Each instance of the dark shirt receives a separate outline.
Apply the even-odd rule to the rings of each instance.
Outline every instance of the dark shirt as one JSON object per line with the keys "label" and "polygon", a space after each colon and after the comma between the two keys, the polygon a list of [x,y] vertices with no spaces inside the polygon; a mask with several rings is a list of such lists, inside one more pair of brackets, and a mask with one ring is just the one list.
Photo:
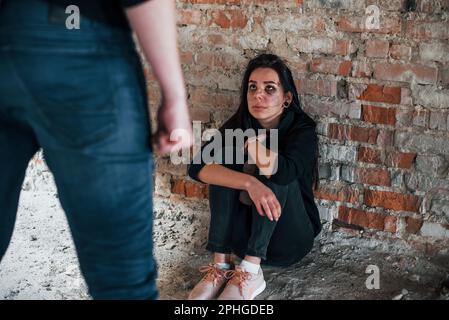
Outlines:
{"label": "dark shirt", "polygon": [[[268,179],[279,185],[287,185],[297,180],[299,186],[300,192],[299,196],[304,204],[305,210],[313,229],[314,236],[318,235],[322,228],[317,207],[314,201],[313,186],[313,173],[315,169],[317,158],[318,139],[315,122],[305,113],[290,112],[281,119],[279,126],[278,167],[277,172]],[[188,173],[191,178],[202,183],[198,176],[202,168],[206,165],[200,155],[206,146],[214,140],[211,140],[203,145],[200,152],[195,156],[196,162],[202,162],[198,164],[191,163],[188,169]],[[294,223],[304,223],[299,220],[292,219],[288,224],[284,224],[281,233],[289,234],[293,236],[300,228]],[[291,203],[287,206],[290,208],[299,208],[300,206],[298,198],[294,199],[288,199]],[[243,165],[224,165],[231,169],[242,172],[243,170]],[[256,130],[261,127],[257,123],[250,126]],[[276,244],[282,246],[287,244]],[[245,126],[242,130],[246,130]]]}
{"label": "dark shirt", "polygon": [[68,5],[75,5],[79,7],[81,16],[103,23],[112,27],[122,28],[120,29],[130,30],[130,28],[124,12],[124,9],[144,2],[149,0],[45,0],[48,2],[64,10]]}

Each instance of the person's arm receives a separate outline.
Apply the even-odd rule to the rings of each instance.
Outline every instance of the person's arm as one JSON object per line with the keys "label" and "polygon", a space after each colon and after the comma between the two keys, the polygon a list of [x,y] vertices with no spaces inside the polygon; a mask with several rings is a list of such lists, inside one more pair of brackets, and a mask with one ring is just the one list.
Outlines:
{"label": "person's arm", "polygon": [[248,139],[245,145],[251,158],[259,169],[262,175],[274,183],[281,185],[286,185],[303,175],[305,171],[313,170],[316,160],[316,151],[318,140],[315,129],[311,127],[301,129],[297,129],[293,131],[284,146],[276,152],[269,149],[262,143],[266,136],[262,135],[254,137]]}
{"label": "person's arm", "polygon": [[277,165],[278,153],[275,152],[265,147],[262,143],[266,138],[266,134],[254,137],[248,139],[245,147],[247,148],[248,154],[260,170],[261,174],[265,176],[269,179],[272,175],[276,173],[277,169]]}
{"label": "person's arm", "polygon": [[280,147],[276,156],[277,166],[277,171],[269,177],[269,180],[276,184],[283,185],[289,184],[296,179],[303,176],[305,172],[312,172],[317,160],[317,156],[316,152],[318,147],[318,137],[314,127],[308,127],[306,128],[299,128],[292,131],[284,145]]}
{"label": "person's arm", "polygon": [[279,202],[272,190],[263,184],[263,183],[253,176],[233,170],[219,164],[207,164],[198,172],[198,178],[204,183],[222,186],[234,189],[247,191],[251,199],[255,205],[258,212],[261,216],[265,216],[273,222],[273,219],[277,221],[281,214],[281,207]]}
{"label": "person's arm", "polygon": [[[175,10],[175,2],[171,0],[151,0],[125,9],[130,24],[136,35],[147,60],[151,65],[162,91],[162,105],[159,110],[158,119],[158,129],[154,136],[154,141],[162,153],[168,152],[172,150],[191,146],[193,141],[191,123],[187,105],[185,87],[178,49]],[[184,130],[185,134],[181,140],[171,141],[170,136],[174,129]]]}

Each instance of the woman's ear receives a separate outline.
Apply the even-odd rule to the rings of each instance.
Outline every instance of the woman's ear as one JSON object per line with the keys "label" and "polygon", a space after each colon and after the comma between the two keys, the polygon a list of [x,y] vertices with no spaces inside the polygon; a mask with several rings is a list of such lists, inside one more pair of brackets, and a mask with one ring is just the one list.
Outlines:
{"label": "woman's ear", "polygon": [[293,96],[291,92],[290,91],[286,93],[285,98],[285,103],[286,101],[289,105],[292,101],[292,98]]}

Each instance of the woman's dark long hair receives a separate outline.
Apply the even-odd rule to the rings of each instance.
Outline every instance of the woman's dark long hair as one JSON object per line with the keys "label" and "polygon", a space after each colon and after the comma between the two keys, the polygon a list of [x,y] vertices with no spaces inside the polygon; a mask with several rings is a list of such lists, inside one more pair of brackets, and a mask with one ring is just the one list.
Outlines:
{"label": "woman's dark long hair", "polygon": [[[273,54],[261,54],[249,61],[242,80],[241,89],[240,105],[235,114],[227,121],[223,125],[220,129],[220,131],[229,128],[243,128],[244,119],[249,113],[248,108],[247,95],[249,78],[254,70],[258,68],[270,68],[277,72],[285,94],[291,92],[293,98],[288,110],[299,114],[303,113],[305,114],[301,107],[301,103],[292,74],[286,63],[279,57]],[[318,158],[319,152],[317,143],[315,152],[316,160],[313,171],[313,180],[314,190],[317,190],[319,186],[318,167]],[[316,127],[316,124],[309,116],[304,117]]]}

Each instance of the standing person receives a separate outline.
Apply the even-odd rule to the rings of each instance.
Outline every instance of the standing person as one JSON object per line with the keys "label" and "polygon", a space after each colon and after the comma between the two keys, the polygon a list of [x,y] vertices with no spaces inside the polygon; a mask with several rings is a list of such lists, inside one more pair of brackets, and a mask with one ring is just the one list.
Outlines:
{"label": "standing person", "polygon": [[[61,204],[67,216],[82,271],[91,295],[95,299],[155,299],[159,296],[156,285],[157,267],[153,254],[152,225],[153,210],[152,198],[153,142],[161,153],[190,146],[192,131],[186,101],[186,94],[177,45],[174,1],[160,0],[87,1],[83,0],[1,0],[0,5],[0,233],[0,259],[5,255],[13,231],[21,186],[29,160],[39,148],[43,148],[46,161],[54,176]],[[162,104],[159,110],[157,131],[152,138],[147,101],[146,85],[140,61],[133,41],[131,29],[135,32],[146,57],[152,66],[162,91]],[[170,133],[175,129],[183,129],[186,135],[182,140],[170,141]],[[73,5],[79,10],[79,25],[71,28],[67,22],[75,12]]]}
{"label": "standing person", "polygon": [[[278,56],[270,54],[262,54],[249,62],[242,81],[241,98],[239,109],[219,130],[222,135],[226,129],[264,129],[268,130],[277,129],[279,150],[269,150],[274,141],[269,142],[271,135],[249,137],[245,145],[246,152],[252,160],[253,166],[248,160],[243,164],[234,163],[230,164],[221,159],[221,163],[205,163],[200,157],[206,145],[202,146],[202,151],[198,153],[189,168],[189,174],[193,179],[209,184],[209,196],[211,216],[207,249],[215,255],[212,263],[199,269],[206,274],[189,294],[189,299],[226,299],[249,300],[253,299],[264,290],[266,285],[260,264],[279,266],[287,266],[297,262],[311,250],[315,238],[321,230],[321,225],[313,194],[313,184],[318,185],[318,139],[315,128],[316,124],[301,108],[300,102],[290,70]],[[244,260],[233,270],[232,253]],[[227,151],[239,152],[234,140],[231,145],[224,145]]]}

